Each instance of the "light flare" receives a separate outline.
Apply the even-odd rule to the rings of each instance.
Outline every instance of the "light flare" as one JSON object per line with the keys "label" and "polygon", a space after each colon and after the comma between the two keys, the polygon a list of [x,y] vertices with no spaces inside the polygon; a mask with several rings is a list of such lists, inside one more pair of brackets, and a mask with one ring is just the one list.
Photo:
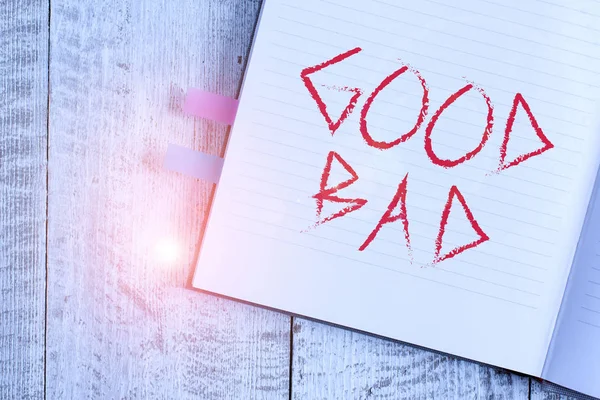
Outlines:
{"label": "light flare", "polygon": [[161,263],[168,264],[172,264],[178,261],[182,254],[182,247],[180,243],[175,239],[170,237],[163,237],[158,240],[155,247],[155,253],[157,258]]}

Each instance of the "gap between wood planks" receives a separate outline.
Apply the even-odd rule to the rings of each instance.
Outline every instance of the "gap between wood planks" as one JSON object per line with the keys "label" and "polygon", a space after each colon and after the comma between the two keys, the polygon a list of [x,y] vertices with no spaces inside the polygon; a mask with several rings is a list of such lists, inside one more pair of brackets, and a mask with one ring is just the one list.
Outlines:
{"label": "gap between wood planks", "polygon": [[43,342],[44,346],[43,357],[43,392],[44,400],[47,400],[47,360],[48,356],[47,352],[48,322],[48,313],[49,293],[48,289],[49,263],[48,253],[49,245],[49,162],[50,140],[50,105],[51,107],[50,92],[51,88],[50,83],[51,41],[51,14],[52,10],[51,5],[52,0],[48,0],[48,26],[47,30],[48,36],[47,50],[48,48],[47,59],[47,95],[46,138],[46,202],[45,217],[46,221],[45,228],[45,293],[44,316],[44,337]]}
{"label": "gap between wood planks", "polygon": [[289,392],[288,394],[289,400],[292,400],[293,396],[293,391],[292,393],[293,386],[292,382],[293,378],[293,348],[294,340],[293,342],[294,328],[294,316],[290,316],[290,340],[289,363]]}

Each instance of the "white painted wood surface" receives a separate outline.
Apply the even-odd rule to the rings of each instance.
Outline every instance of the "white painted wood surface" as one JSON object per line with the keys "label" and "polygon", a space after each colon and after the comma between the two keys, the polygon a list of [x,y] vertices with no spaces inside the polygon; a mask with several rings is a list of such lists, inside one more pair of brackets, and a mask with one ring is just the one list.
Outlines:
{"label": "white painted wood surface", "polygon": [[527,399],[529,394],[529,379],[518,375],[394,342],[296,318],[293,327],[293,375],[292,384],[294,399],[479,399]]}
{"label": "white painted wood surface", "polygon": [[[237,94],[260,4],[259,0],[211,0],[171,2],[167,0],[55,0],[51,1],[50,46],[48,50],[48,0],[0,0],[0,256],[0,399],[144,399],[507,399],[568,400],[566,396],[545,392],[540,384],[521,376],[382,339],[302,319],[288,316],[185,289],[212,192],[211,185],[162,170],[161,163],[168,141],[215,154],[222,154],[227,129],[223,126],[182,116],[180,106],[185,89],[195,86],[232,97]],[[159,246],[179,247],[176,260],[154,251]],[[49,131],[46,127],[48,66],[50,70]],[[48,170],[48,241],[46,247],[46,175]]]}
{"label": "white painted wood surface", "polygon": [[44,397],[44,359],[46,204],[47,101],[48,57],[48,1],[36,0],[0,0],[0,399],[35,399]]}
{"label": "white painted wood surface", "polygon": [[[224,148],[226,127],[183,117],[178,102],[185,88],[199,87],[229,96],[236,96],[260,3],[256,2],[211,0],[169,1],[116,0],[112,1],[52,0],[50,79],[51,85],[49,179],[47,389],[48,399],[288,399],[290,317],[210,296],[185,288],[192,269],[192,262],[211,194],[212,186],[162,169],[162,158],[170,141],[218,155]],[[182,247],[179,260],[166,260],[154,249],[170,239]]]}

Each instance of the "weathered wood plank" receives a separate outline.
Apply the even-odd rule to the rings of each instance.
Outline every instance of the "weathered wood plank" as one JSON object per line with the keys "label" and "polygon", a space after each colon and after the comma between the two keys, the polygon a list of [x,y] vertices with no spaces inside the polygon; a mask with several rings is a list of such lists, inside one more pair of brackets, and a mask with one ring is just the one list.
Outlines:
{"label": "weathered wood plank", "polygon": [[[162,170],[162,157],[169,141],[216,154],[223,152],[226,127],[183,117],[178,106],[183,90],[193,85],[226,95],[236,95],[260,4],[256,1],[211,0],[174,2],[165,0],[135,1],[52,0],[51,33],[51,79],[49,193],[48,399],[81,399],[85,398],[214,399],[280,399],[288,397],[290,317],[185,289],[202,224],[208,208],[212,185]],[[180,245],[180,259],[172,261],[168,249]],[[165,246],[168,254],[155,251]]]}
{"label": "weathered wood plank", "polygon": [[302,319],[294,318],[292,389],[294,399],[412,399],[528,399],[529,379],[524,377],[477,364],[430,352],[394,342]]}
{"label": "weathered wood plank", "polygon": [[46,223],[46,180],[48,72],[48,0],[0,0],[0,399],[30,399],[43,397],[44,385],[45,277]]}

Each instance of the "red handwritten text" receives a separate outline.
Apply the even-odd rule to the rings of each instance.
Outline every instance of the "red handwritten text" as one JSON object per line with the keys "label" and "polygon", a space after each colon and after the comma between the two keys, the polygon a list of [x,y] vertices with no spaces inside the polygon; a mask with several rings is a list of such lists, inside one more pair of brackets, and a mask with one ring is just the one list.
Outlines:
{"label": "red handwritten text", "polygon": [[[383,225],[394,222],[398,220],[402,221],[405,240],[411,262],[412,262],[413,257],[409,231],[409,223],[407,215],[406,204],[407,185],[408,173],[399,185],[399,186],[387,209],[374,229],[369,235],[363,244],[360,246],[359,251],[365,250],[374,239]],[[398,203],[400,203],[400,209],[397,215],[392,215],[392,212],[398,207]]]}
{"label": "red handwritten text", "polygon": [[[434,264],[454,257],[468,249],[473,248],[490,239],[481,228],[475,219],[462,194],[456,186],[452,186],[449,192],[449,196],[443,211],[441,219],[440,227],[435,244]],[[479,235],[480,238],[470,243],[456,248],[444,255],[440,256],[442,246],[442,242],[454,197],[458,199],[461,204],[467,218],[475,232]]]}
{"label": "red handwritten text", "polygon": [[[317,220],[321,217],[324,201],[352,204],[318,222],[317,225],[319,225],[337,218],[341,217],[346,214],[357,210],[364,206],[368,201],[361,198],[355,198],[351,199],[334,196],[338,191],[351,185],[359,179],[353,168],[336,152],[330,151],[328,155],[326,164],[322,174],[320,185],[320,191],[312,197],[316,199],[317,207]],[[331,171],[332,164],[335,158],[352,177],[332,187],[327,187]]]}
{"label": "red handwritten text", "polygon": [[[405,65],[384,79],[379,85],[371,94],[366,101],[361,111],[360,126],[360,131],[367,144],[381,150],[388,149],[408,140],[418,131],[427,114],[429,102],[428,95],[428,88],[426,82],[418,71],[410,69]],[[390,142],[380,141],[376,141],[369,132],[367,124],[367,117],[373,102],[380,92],[384,89],[397,78],[409,70],[414,74],[419,80],[423,89],[423,95],[421,103],[421,108],[415,124],[413,128],[395,140]]]}
{"label": "red handwritten text", "polygon": [[325,119],[332,136],[353,110],[356,104],[358,99],[362,94],[362,90],[358,88],[350,88],[346,87],[337,89],[340,90],[354,92],[354,94],[351,98],[348,105],[346,106],[338,120],[334,122],[328,112],[327,107],[309,77],[309,75],[321,70],[327,67],[340,62],[363,50],[360,47],[350,50],[335,57],[330,60],[314,66],[306,68],[302,70],[300,76],[309,92],[317,104],[319,110]]}
{"label": "red handwritten text", "polygon": [[[554,146],[549,140],[543,132],[534,116],[528,104],[523,97],[521,93],[516,93],[511,110],[507,120],[504,139],[500,149],[500,160],[499,171],[504,170],[517,165],[530,158],[539,155],[548,150],[552,149]],[[508,144],[515,120],[518,104],[522,107],[526,113],[531,124],[536,134],[544,144],[541,148],[518,157],[509,163],[505,163]]]}
{"label": "red handwritten text", "polygon": [[425,135],[425,150],[429,158],[434,164],[447,168],[451,168],[471,159],[481,151],[489,139],[492,132],[493,124],[493,107],[490,99],[482,89],[476,88],[483,96],[487,106],[488,110],[486,126],[479,144],[473,150],[468,152],[463,156],[453,160],[439,158],[435,153],[432,146],[432,142],[431,138],[433,129],[438,119],[443,112],[445,110],[461,96],[470,91],[475,86],[469,83],[448,98],[436,112],[432,117],[426,128]]}
{"label": "red handwritten text", "polygon": [[[432,116],[425,127],[424,140],[424,150],[429,160],[435,165],[445,168],[453,168],[474,158],[481,152],[491,137],[494,124],[494,108],[491,100],[484,90],[473,83],[468,83],[445,100]],[[411,139],[418,132],[428,115],[430,91],[425,80],[418,71],[405,65],[384,78],[368,97],[361,110],[359,128],[361,135],[368,146],[381,150],[390,149]],[[434,150],[432,137],[435,126],[444,112],[463,95],[469,93],[473,88],[482,95],[487,107],[485,126],[480,141],[473,149],[454,159],[446,159],[439,156]],[[375,140],[368,127],[368,118],[374,102],[382,91],[407,71],[415,75],[419,81],[423,91],[415,126],[392,141]],[[453,185],[450,189],[442,213],[433,256],[433,264],[450,259],[489,240],[488,235],[483,231],[457,186]],[[499,172],[518,165],[553,148],[553,144],[543,132],[529,105],[521,93],[516,93],[507,121],[503,140],[500,145]],[[336,152],[330,151],[320,180],[320,191],[313,196],[317,204],[317,226],[358,210],[366,204],[367,200],[363,198],[346,198],[338,196],[339,191],[357,182],[359,177],[352,167]],[[327,111],[327,106],[317,91],[309,76],[330,66],[340,62],[362,51],[359,46],[320,64],[302,70],[300,76],[323,117],[332,136],[353,111],[363,91],[357,87],[344,87],[321,85],[329,89],[354,93],[338,119],[334,121]],[[411,263],[413,262],[413,251],[409,229],[409,221],[406,202],[408,181],[408,173],[400,183],[386,210],[375,227],[358,249],[363,252],[375,239],[384,225],[400,220]],[[442,254],[443,241],[454,199],[458,200],[471,227],[479,238]],[[519,107],[524,110],[536,135],[542,143],[542,147],[507,161],[507,151]],[[351,177],[336,185],[329,183],[333,161],[339,163]],[[324,218],[322,214],[325,201],[343,204],[344,208]]]}

